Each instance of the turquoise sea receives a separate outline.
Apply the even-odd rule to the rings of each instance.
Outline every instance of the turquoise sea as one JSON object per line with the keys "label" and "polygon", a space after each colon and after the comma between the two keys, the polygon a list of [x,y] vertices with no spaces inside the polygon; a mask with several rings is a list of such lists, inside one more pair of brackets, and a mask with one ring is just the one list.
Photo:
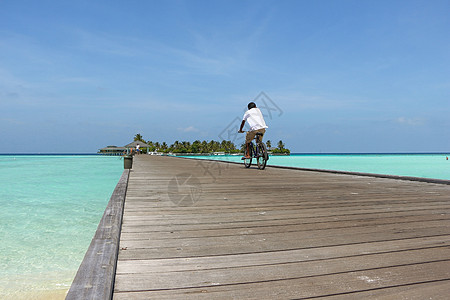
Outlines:
{"label": "turquoise sea", "polygon": [[68,289],[89,245],[111,195],[123,171],[123,162],[120,158],[91,155],[0,155],[0,299],[23,299],[31,294],[37,296],[42,292],[60,289]]}
{"label": "turquoise sea", "polygon": [[[439,154],[293,154],[289,156],[270,156],[268,166],[273,165],[306,168],[343,171],[396,175],[450,180],[450,160],[447,160],[450,154],[441,153]],[[230,155],[222,156],[190,156],[189,157],[201,159],[211,159],[228,161],[241,162],[241,156],[234,156]]]}

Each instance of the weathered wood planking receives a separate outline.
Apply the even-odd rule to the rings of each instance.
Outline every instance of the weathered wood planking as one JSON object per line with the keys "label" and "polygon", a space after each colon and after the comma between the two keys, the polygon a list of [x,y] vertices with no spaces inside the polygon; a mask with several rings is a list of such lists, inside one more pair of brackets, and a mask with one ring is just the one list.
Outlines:
{"label": "weathered wood planking", "polygon": [[120,232],[123,213],[123,209],[129,176],[129,170],[124,170],[120,179],[115,188],[94,236],[82,262],[79,268],[69,291],[66,297],[67,300],[78,299],[111,299],[113,293],[119,243]]}
{"label": "weathered wood planking", "polygon": [[[113,299],[290,299],[313,298],[348,299],[447,299],[450,289],[450,185],[359,176],[276,168],[271,168],[261,171],[254,168],[246,169],[242,165],[174,158],[141,155],[136,157],[130,176],[125,204]],[[177,204],[181,196],[193,196],[194,201]]]}

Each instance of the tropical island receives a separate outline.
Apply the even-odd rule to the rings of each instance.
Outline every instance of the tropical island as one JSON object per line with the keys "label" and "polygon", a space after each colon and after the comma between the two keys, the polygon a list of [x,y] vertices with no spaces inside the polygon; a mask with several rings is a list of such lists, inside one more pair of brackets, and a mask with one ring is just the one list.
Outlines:
{"label": "tropical island", "polygon": [[[131,148],[136,148],[136,145],[139,144],[139,151],[142,153],[165,154],[198,154],[202,155],[221,154],[238,154],[244,152],[245,144],[240,145],[239,149],[232,141],[221,140],[221,141],[209,140],[211,141],[202,140],[204,141],[196,140],[192,142],[186,141],[176,141],[169,145],[167,142],[160,142],[148,140],[145,140],[141,134],[136,134],[133,142],[123,147],[109,146],[99,150],[99,153],[108,154],[105,149],[120,149],[125,151]],[[267,140],[265,143],[269,154],[276,155],[290,155],[290,150],[286,148],[282,140],[278,142],[276,147],[273,146],[271,141]]]}

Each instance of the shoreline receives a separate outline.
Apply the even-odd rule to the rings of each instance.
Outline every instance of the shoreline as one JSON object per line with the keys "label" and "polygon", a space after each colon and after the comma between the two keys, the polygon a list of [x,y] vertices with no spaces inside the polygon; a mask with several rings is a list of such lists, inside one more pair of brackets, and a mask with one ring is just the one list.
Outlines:
{"label": "shoreline", "polygon": [[1,277],[0,294],[0,299],[14,300],[18,299],[22,299],[26,300],[31,299],[40,300],[44,300],[48,299],[53,300],[65,299],[67,293],[76,271],[76,269],[72,271],[68,270],[64,272],[58,271],[52,271],[23,274],[18,275],[14,274],[7,275],[5,274]]}
{"label": "shoreline", "polygon": [[70,288],[65,288],[63,289],[46,290],[34,291],[29,291],[17,292],[13,294],[0,295],[3,300],[26,300],[30,299],[37,300],[64,300],[66,296],[69,289]]}

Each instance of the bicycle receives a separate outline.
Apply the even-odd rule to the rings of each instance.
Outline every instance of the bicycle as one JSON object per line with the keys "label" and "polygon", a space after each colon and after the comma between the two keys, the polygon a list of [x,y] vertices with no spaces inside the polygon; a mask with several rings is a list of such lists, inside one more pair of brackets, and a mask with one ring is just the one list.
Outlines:
{"label": "bicycle", "polygon": [[257,163],[258,169],[262,170],[265,169],[267,162],[269,158],[265,144],[260,140],[260,137],[264,134],[258,133],[256,133],[256,135],[254,139],[256,140],[256,145],[252,142],[250,142],[249,149],[249,158],[243,158],[245,168],[249,168],[251,165],[253,157],[254,159],[255,157]]}

